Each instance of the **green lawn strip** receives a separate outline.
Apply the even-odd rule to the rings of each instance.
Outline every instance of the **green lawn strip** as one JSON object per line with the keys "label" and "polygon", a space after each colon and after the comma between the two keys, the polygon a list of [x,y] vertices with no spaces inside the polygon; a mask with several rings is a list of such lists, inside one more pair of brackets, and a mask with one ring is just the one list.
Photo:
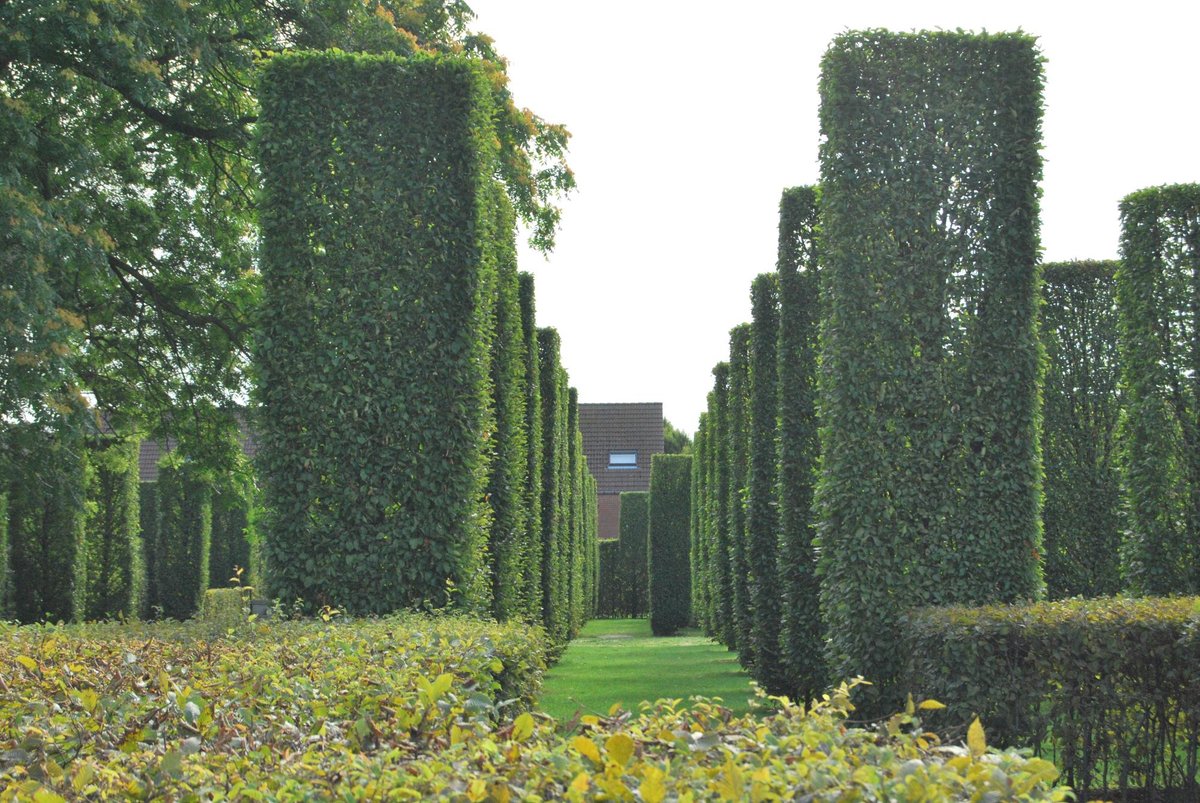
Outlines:
{"label": "green lawn strip", "polygon": [[687,699],[694,695],[721,698],[726,706],[741,715],[749,710],[748,700],[753,696],[749,677],[738,665],[735,654],[705,637],[697,630],[686,630],[673,637],[652,637],[647,619],[591,620],[568,646],[560,661],[546,675],[540,709],[558,719],[567,721],[577,713],[606,715],[614,702],[635,713],[641,701],[668,698]]}

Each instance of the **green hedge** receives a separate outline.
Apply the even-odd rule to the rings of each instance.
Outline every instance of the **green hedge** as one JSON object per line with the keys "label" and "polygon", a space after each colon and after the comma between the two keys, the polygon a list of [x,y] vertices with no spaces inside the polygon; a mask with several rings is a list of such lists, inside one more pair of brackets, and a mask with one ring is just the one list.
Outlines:
{"label": "green hedge", "polygon": [[87,467],[86,448],[81,438],[65,427],[58,431],[46,431],[29,427],[14,428],[11,436],[19,451],[18,468],[8,480],[8,534],[13,585],[13,613],[21,622],[54,621],[80,621],[85,617],[87,572],[85,547]]}
{"label": "green hedge", "polygon": [[759,274],[751,286],[752,310],[750,365],[748,483],[746,517],[746,551],[751,629],[749,635],[753,657],[752,675],[771,695],[790,691],[791,684],[786,680],[780,643],[782,604],[779,570],[778,461],[779,418],[778,347],[780,324],[779,280],[776,274]]}
{"label": "green hedge", "polygon": [[798,700],[813,700],[824,691],[828,680],[823,651],[824,632],[819,607],[819,588],[813,542],[816,532],[812,506],[819,456],[816,415],[817,337],[820,314],[816,239],[817,235],[819,191],[816,187],[804,186],[784,190],[780,203],[778,266],[780,293],[779,362],[779,579],[782,608],[780,646],[788,693]]}
{"label": "green hedge", "polygon": [[712,593],[712,635],[728,647],[734,648],[736,635],[733,604],[733,577],[731,561],[732,549],[729,532],[729,417],[728,412],[729,362],[720,362],[713,368],[714,386],[709,414],[711,459],[709,478],[711,491],[708,512],[712,548],[710,562]]}
{"label": "green hedge", "polygon": [[497,619],[520,618],[526,614],[523,579],[526,563],[528,523],[528,446],[526,440],[526,346],[524,338],[515,242],[515,225],[513,211],[499,185],[494,188],[493,208],[496,220],[493,236],[497,277],[493,314],[495,330],[491,349],[491,380],[495,427],[487,442],[493,452],[487,490],[492,516],[489,550],[491,582],[492,612]]}
{"label": "green hedge", "polygon": [[1117,455],[1120,411],[1117,318],[1114,294],[1115,262],[1072,262],[1043,265],[1043,305],[1041,311],[1041,333],[1047,356],[1047,371],[1043,388],[1042,448],[1045,474],[1043,517],[1044,527],[1044,574],[1049,598],[1106,596],[1120,592],[1121,492]]}
{"label": "green hedge", "polygon": [[522,541],[522,601],[523,619],[528,622],[540,622],[542,607],[542,542],[543,448],[543,414],[542,410],[538,331],[536,324],[535,289],[534,277],[528,273],[519,273],[519,294],[522,334],[524,375],[527,464],[526,507],[526,527]]}
{"label": "green hedge", "polygon": [[572,387],[568,391],[568,416],[567,420],[568,450],[567,478],[569,482],[566,509],[568,520],[566,548],[567,598],[569,613],[569,636],[573,639],[585,621],[586,611],[584,596],[585,590],[584,582],[583,479],[584,463],[582,437],[578,427],[578,390]]}
{"label": "green hedge", "polygon": [[627,616],[626,605],[628,593],[625,586],[626,576],[621,570],[622,546],[619,539],[606,539],[599,541],[599,595],[596,616],[602,618],[623,618]]}
{"label": "green hedge", "polygon": [[252,584],[252,578],[256,573],[252,507],[251,490],[237,487],[232,483],[224,483],[214,489],[212,497],[212,527],[210,541],[208,587],[213,588],[223,588],[229,585],[239,567],[242,571],[239,583],[246,585]]}
{"label": "green hedge", "polygon": [[542,445],[541,552],[541,620],[548,634],[560,644],[565,641],[566,613],[563,609],[564,599],[561,540],[565,526],[563,505],[564,464],[566,459],[565,422],[566,389],[561,377],[562,371],[559,355],[560,343],[558,332],[550,328],[538,328]]}
{"label": "green hedge", "polygon": [[1200,208],[1200,184],[1154,187],[1128,195],[1121,203],[1122,234],[1121,245],[1122,264],[1116,275],[1125,415],[1123,421],[1124,456],[1122,462],[1130,519],[1123,560],[1127,586],[1136,593],[1163,594],[1200,591],[1200,379]]}
{"label": "green hedge", "polygon": [[883,711],[899,702],[894,685],[902,661],[895,637],[898,615],[917,604],[1025,600],[1041,592],[1041,470],[1037,431],[1042,358],[1036,330],[1042,59],[1030,35],[866,31],[837,36],[823,61],[821,84],[821,263],[822,289],[821,449],[824,461],[818,494],[823,606],[835,676],[865,675],[877,683]]}
{"label": "green hedge", "polygon": [[160,459],[156,495],[157,521],[154,542],[148,546],[154,553],[155,572],[150,601],[151,608],[157,607],[165,617],[180,620],[193,616],[198,610],[204,593],[209,586],[210,549],[213,520],[213,482],[204,471],[175,451]]}
{"label": "green hedge", "polygon": [[707,452],[706,439],[707,413],[701,413],[699,424],[693,442],[692,452],[694,458],[692,468],[691,491],[690,544],[689,562],[691,573],[691,600],[692,624],[699,627],[706,633],[711,632],[708,548],[707,537]]}
{"label": "green hedge", "polygon": [[1200,687],[1195,670],[1200,656],[1197,629],[1200,600],[1193,598],[1145,599],[1100,598],[1019,606],[997,605],[980,608],[950,607],[918,610],[905,619],[899,632],[910,657],[905,686],[915,695],[934,697],[950,706],[929,721],[937,729],[958,734],[977,715],[986,723],[989,740],[1002,745],[1031,747],[1053,758],[1081,794],[1108,789],[1153,788],[1190,788],[1188,799],[1196,799],[1200,744]]}
{"label": "green hedge", "polygon": [[753,630],[747,550],[746,505],[749,481],[749,417],[751,324],[740,324],[730,331],[729,377],[726,413],[726,436],[728,440],[728,463],[727,528],[732,616],[728,633],[728,645],[738,651],[739,662],[745,667],[752,666],[754,661],[752,634]]}
{"label": "green hedge", "polygon": [[158,544],[158,489],[157,482],[139,482],[138,489],[139,527],[146,577],[146,586],[139,615],[145,617],[152,613],[152,605],[157,604],[159,583],[158,558],[157,550]]}
{"label": "green hedge", "polygon": [[84,540],[87,577],[85,615],[89,620],[139,616],[143,608],[146,589],[146,574],[140,524],[138,455],[141,445],[136,438],[94,437],[88,447],[89,467],[86,494],[88,501]]}
{"label": "green hedge", "polygon": [[692,455],[658,454],[651,456],[648,526],[648,578],[649,619],[652,631],[656,636],[671,635],[688,624],[690,617],[690,568],[688,564]]}
{"label": "green hedge", "polygon": [[618,526],[620,549],[619,569],[623,578],[622,583],[625,593],[623,608],[626,616],[644,617],[650,612],[648,561],[649,516],[650,502],[649,491],[628,491],[620,493],[620,510]]}
{"label": "green hedge", "polygon": [[8,496],[6,492],[0,491],[0,620],[6,620],[13,615],[13,578],[10,563],[10,553],[8,507]]}
{"label": "green hedge", "polygon": [[278,55],[263,68],[257,141],[264,185],[260,206],[264,295],[256,360],[261,405],[259,466],[268,516],[263,533],[270,596],[302,600],[310,608],[328,603],[354,613],[381,613],[424,603],[441,606],[453,586],[466,606],[489,605],[486,563],[489,512],[485,499],[491,306],[495,285],[493,250],[495,142],[490,88],[478,62],[468,59],[352,55],[334,52]]}

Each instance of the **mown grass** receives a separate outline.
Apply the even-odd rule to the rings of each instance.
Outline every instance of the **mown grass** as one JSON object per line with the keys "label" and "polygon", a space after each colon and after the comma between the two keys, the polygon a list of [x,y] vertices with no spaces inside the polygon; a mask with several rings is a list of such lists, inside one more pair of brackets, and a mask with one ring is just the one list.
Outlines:
{"label": "mown grass", "polygon": [[647,619],[592,620],[568,646],[559,662],[547,674],[539,708],[556,718],[567,721],[577,713],[605,715],[614,703],[636,712],[641,701],[665,698],[688,698],[694,695],[722,698],[723,704],[739,714],[747,713],[752,695],[749,676],[738,665],[735,654],[701,635],[698,630],[686,630],[673,637],[653,637]]}

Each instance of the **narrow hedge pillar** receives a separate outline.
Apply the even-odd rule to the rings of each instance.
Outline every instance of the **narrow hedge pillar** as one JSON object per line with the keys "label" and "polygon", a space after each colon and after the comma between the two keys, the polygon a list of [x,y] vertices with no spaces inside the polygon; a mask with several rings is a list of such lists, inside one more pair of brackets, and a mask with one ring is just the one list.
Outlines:
{"label": "narrow hedge pillar", "polygon": [[251,530],[251,502],[249,489],[236,487],[233,483],[226,483],[214,490],[212,498],[212,529],[210,543],[209,588],[224,588],[229,586],[238,568],[244,571],[239,580],[240,584],[249,585],[255,568],[251,565],[254,561]]}
{"label": "narrow hedge pillar", "polygon": [[1029,35],[865,31],[837,36],[822,63],[821,221],[823,308],[821,396],[823,473],[819,494],[822,597],[835,676],[866,675],[882,708],[899,705],[899,616],[922,604],[1004,602],[1033,598],[1041,592],[1041,473],[1037,426],[1041,356],[1036,330],[1042,59]]}
{"label": "narrow hedge pillar", "polygon": [[572,387],[568,391],[568,461],[569,493],[568,512],[569,524],[567,536],[567,579],[570,637],[575,637],[586,619],[584,595],[584,574],[585,562],[583,532],[584,503],[582,474],[584,462],[582,451],[582,436],[578,428],[578,390]]}
{"label": "narrow hedge pillar", "polygon": [[625,596],[622,577],[620,571],[621,545],[619,539],[606,539],[599,542],[599,589],[596,616],[603,618],[611,618],[622,617],[626,615],[624,608]]}
{"label": "narrow hedge pillar", "polygon": [[138,456],[140,443],[136,438],[101,437],[92,441],[89,450],[90,467],[86,492],[89,503],[85,526],[85,547],[87,554],[86,618],[92,620],[139,616],[144,603],[146,577],[140,527]]}
{"label": "narrow hedge pillar", "polygon": [[535,283],[532,274],[521,272],[519,276],[519,296],[523,351],[527,464],[526,487],[526,524],[522,542],[522,607],[524,619],[529,622],[541,621],[542,599],[542,561],[543,427],[538,331],[536,324]]}
{"label": "narrow hedge pillar", "polygon": [[779,580],[782,603],[780,649],[789,694],[803,703],[816,698],[825,690],[828,681],[823,650],[824,630],[819,607],[819,587],[813,541],[816,534],[812,507],[819,453],[815,404],[816,400],[819,299],[816,244],[819,191],[814,187],[795,187],[784,191],[780,203],[778,266],[780,292],[779,371]]}
{"label": "narrow hedge pillar", "polygon": [[1041,332],[1047,355],[1047,372],[1043,388],[1042,444],[1045,479],[1043,518],[1044,524],[1045,578],[1050,599],[1078,596],[1093,597],[1114,595],[1120,591],[1121,491],[1117,457],[1117,433],[1120,417],[1117,318],[1114,291],[1115,262],[1053,263],[1043,266],[1043,304],[1041,314]]}
{"label": "narrow hedge pillar", "polygon": [[191,617],[199,610],[201,601],[209,585],[211,536],[213,519],[213,485],[210,478],[175,451],[160,460],[156,499],[158,518],[154,543],[157,597],[151,603],[159,606],[165,617],[181,620]]}
{"label": "narrow hedge pillar", "polygon": [[746,525],[746,500],[749,482],[749,412],[751,328],[749,324],[740,324],[731,330],[727,407],[728,469],[727,524],[732,612],[729,645],[738,651],[739,662],[745,667],[753,665],[752,619]]}
{"label": "narrow hedge pillar", "polygon": [[691,474],[692,455],[659,455],[651,456],[648,528],[648,583],[649,615],[652,632],[657,636],[671,635],[688,624],[690,596],[690,569],[688,562]]}
{"label": "narrow hedge pillar", "polygon": [[620,567],[626,596],[623,608],[626,615],[634,617],[646,616],[649,610],[647,561],[648,557],[649,493],[644,491],[633,491],[620,493],[619,538],[621,545]]}
{"label": "narrow hedge pillar", "polygon": [[733,607],[731,552],[729,529],[729,468],[728,409],[729,363],[721,362],[714,367],[713,408],[710,416],[712,459],[710,479],[712,490],[709,516],[712,528],[713,616],[715,636],[730,649],[735,649],[735,627]]}
{"label": "narrow hedge pillar", "polygon": [[1122,378],[1126,405],[1123,432],[1126,453],[1122,462],[1131,524],[1123,549],[1126,584],[1135,593],[1150,595],[1193,593],[1200,589],[1200,184],[1151,188],[1131,194],[1122,201],[1122,264],[1115,277],[1119,313]]}
{"label": "narrow hedge pillar", "polygon": [[0,489],[0,618],[8,619],[12,614],[13,598],[13,579],[11,569],[11,553],[9,540],[8,497],[6,492]]}
{"label": "narrow hedge pillar", "polygon": [[690,533],[691,602],[693,623],[708,634],[711,627],[708,614],[708,552],[705,538],[707,523],[705,510],[707,491],[705,484],[706,474],[706,425],[707,413],[702,413],[693,443],[693,452]]}
{"label": "narrow hedge pillar", "polygon": [[382,613],[417,604],[442,605],[455,587],[471,607],[487,607],[487,507],[485,499],[491,315],[494,270],[488,238],[494,230],[492,178],[496,159],[489,85],[473,60],[303,53],[273,58],[263,72],[258,140],[263,179],[262,213],[264,298],[257,352],[262,408],[259,461],[268,516],[264,530],[270,596],[338,606],[354,614]]}

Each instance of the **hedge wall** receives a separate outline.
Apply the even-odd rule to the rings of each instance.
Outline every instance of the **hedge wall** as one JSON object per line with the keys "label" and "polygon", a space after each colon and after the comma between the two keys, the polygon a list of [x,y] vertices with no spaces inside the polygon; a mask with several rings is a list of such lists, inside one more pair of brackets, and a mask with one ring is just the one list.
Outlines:
{"label": "hedge wall", "polygon": [[926,724],[944,732],[959,733],[978,715],[987,726],[988,741],[995,744],[1035,748],[1053,758],[1084,801],[1092,799],[1087,793],[1108,789],[1167,788],[1192,790],[1176,799],[1197,799],[1197,770],[1200,765],[1200,685],[1194,670],[1200,657],[1196,614],[1200,600],[1191,597],[1147,600],[1105,598],[1042,603],[1028,606],[996,605],[979,608],[950,607],[918,610],[904,621],[901,633],[910,660],[905,686],[915,696],[930,696],[950,706],[930,717]]}
{"label": "hedge wall", "polygon": [[619,540],[622,549],[618,568],[623,577],[622,583],[626,594],[623,608],[626,615],[634,617],[646,616],[650,612],[648,561],[648,542],[650,501],[649,492],[637,491],[620,493]]}
{"label": "hedge wall", "polygon": [[652,632],[657,636],[671,635],[688,624],[690,616],[690,568],[688,563],[691,475],[692,455],[658,454],[651,456],[651,467],[648,520],[648,583],[649,617]]}
{"label": "hedge wall", "polygon": [[566,455],[565,432],[565,388],[560,380],[559,339],[557,331],[549,328],[538,328],[541,409],[542,450],[541,547],[541,607],[542,623],[553,638],[559,639],[565,631],[563,606],[560,537],[564,527],[562,506],[564,473],[562,467]]}
{"label": "hedge wall", "polygon": [[272,59],[263,70],[258,146],[263,182],[261,211],[264,297],[257,354],[261,406],[259,463],[268,517],[264,529],[269,595],[312,605],[332,604],[353,613],[381,613],[425,602],[441,606],[452,583],[468,607],[488,605],[485,431],[488,425],[490,313],[494,289],[492,175],[496,159],[489,85],[476,60],[354,55],[334,52],[285,54]]}
{"label": "hedge wall", "polygon": [[139,526],[146,577],[145,591],[139,613],[143,617],[152,614],[152,605],[157,605],[159,597],[158,542],[158,489],[157,482],[139,482],[138,489]]}
{"label": "hedge wall", "polygon": [[191,617],[198,611],[203,594],[209,586],[210,549],[213,520],[213,484],[210,477],[176,451],[168,454],[160,460],[156,494],[157,521],[154,542],[149,546],[155,555],[155,584],[152,588],[151,606],[160,608],[162,616],[180,620]]}
{"label": "hedge wall", "polygon": [[823,605],[835,675],[870,677],[887,707],[899,702],[893,686],[902,662],[895,637],[899,613],[917,604],[1022,600],[1041,593],[1041,473],[1037,427],[1041,358],[1036,326],[1042,60],[1030,35],[865,31],[837,36],[823,61],[821,84],[821,267],[826,306],[822,318],[821,443],[824,465],[818,496]]}
{"label": "hedge wall", "polygon": [[1121,490],[1117,457],[1117,431],[1120,415],[1119,370],[1114,280],[1115,262],[1074,262],[1043,265],[1043,305],[1041,311],[1041,335],[1047,354],[1047,370],[1043,390],[1042,446],[1045,471],[1043,518],[1044,526],[1044,572],[1048,596],[1053,599],[1075,596],[1095,597],[1115,594],[1122,589],[1119,558],[1122,527],[1120,509]]}
{"label": "hedge wall", "polygon": [[693,458],[691,484],[691,502],[689,563],[691,575],[691,602],[692,624],[708,632],[711,628],[709,617],[708,562],[708,552],[706,539],[707,517],[706,507],[707,489],[705,485],[707,466],[707,458],[705,436],[707,413],[702,413],[693,442],[692,452]]}
{"label": "hedge wall", "polygon": [[734,648],[736,626],[733,607],[733,575],[731,561],[732,549],[729,526],[729,437],[728,418],[729,362],[719,362],[713,369],[714,383],[713,398],[709,413],[711,454],[709,481],[711,491],[708,515],[711,531],[712,614],[713,636],[730,648]]}
{"label": "hedge wall", "polygon": [[87,468],[86,448],[77,434],[64,428],[60,431],[45,431],[15,427],[11,437],[19,450],[19,470],[14,472],[8,483],[8,534],[13,585],[13,613],[20,622],[83,620],[86,613],[86,589],[87,573],[85,544]]}
{"label": "hedge wall", "polygon": [[532,274],[522,272],[518,275],[523,349],[527,464],[526,491],[526,526],[522,544],[522,607],[524,620],[531,623],[541,621],[542,604],[543,464],[543,417],[539,360],[539,342],[535,311],[535,283]]}
{"label": "hedge wall", "polygon": [[526,562],[528,498],[528,446],[526,442],[526,393],[527,353],[523,327],[515,241],[515,220],[507,196],[494,185],[492,207],[495,218],[493,238],[497,279],[493,310],[494,330],[491,353],[492,404],[495,418],[494,428],[487,442],[492,454],[487,490],[492,516],[489,551],[493,616],[499,620],[522,617],[525,612],[523,577]]}
{"label": "hedge wall", "polygon": [[822,649],[824,633],[819,607],[819,587],[813,541],[816,534],[812,505],[819,458],[816,415],[817,333],[820,314],[816,239],[817,235],[819,191],[816,187],[801,186],[784,190],[780,203],[778,266],[780,305],[778,385],[779,389],[779,582],[782,608],[779,646],[789,694],[799,700],[813,700],[825,690],[828,678]]}
{"label": "hedge wall", "polygon": [[13,615],[13,577],[11,571],[8,510],[8,497],[6,492],[0,491],[0,620],[6,620]]}
{"label": "hedge wall", "polygon": [[619,539],[606,539],[599,541],[599,592],[596,616],[603,618],[623,618],[629,613],[625,610],[628,592],[625,587],[625,574],[621,571],[622,547]]}
{"label": "hedge wall", "polygon": [[229,586],[238,566],[243,572],[238,583],[249,586],[255,573],[251,509],[250,490],[233,487],[233,483],[226,483],[221,487],[214,488],[212,496],[212,525],[210,541],[208,587],[219,589]]}
{"label": "hedge wall", "polygon": [[729,377],[726,416],[728,447],[728,479],[729,487],[727,499],[729,565],[730,569],[731,611],[728,646],[738,651],[739,662],[746,668],[754,664],[752,633],[753,629],[747,553],[746,504],[749,481],[749,414],[751,326],[741,323],[730,331]]}
{"label": "hedge wall", "polygon": [[790,688],[785,676],[780,647],[782,606],[779,574],[778,459],[779,418],[778,373],[778,346],[780,322],[779,282],[776,274],[759,274],[751,286],[752,310],[750,365],[748,486],[746,516],[746,550],[751,628],[749,635],[753,657],[752,676],[771,694],[782,694]]}
{"label": "hedge wall", "polygon": [[566,505],[569,522],[566,545],[567,559],[567,598],[570,617],[570,637],[575,638],[586,617],[584,578],[583,485],[584,458],[582,452],[582,437],[578,428],[578,390],[572,387],[568,391],[568,460],[569,498]]}
{"label": "hedge wall", "polygon": [[1127,586],[1136,593],[1163,594],[1200,591],[1200,270],[1200,184],[1155,187],[1131,194],[1121,202],[1122,233],[1121,246],[1122,264],[1115,277],[1119,312],[1122,380],[1126,406],[1122,432],[1126,452],[1122,462],[1131,520],[1123,555]]}
{"label": "hedge wall", "polygon": [[143,609],[146,590],[146,575],[140,523],[139,492],[139,440],[132,438],[98,437],[89,442],[86,496],[88,501],[84,540],[86,570],[85,615],[88,620],[138,617]]}

